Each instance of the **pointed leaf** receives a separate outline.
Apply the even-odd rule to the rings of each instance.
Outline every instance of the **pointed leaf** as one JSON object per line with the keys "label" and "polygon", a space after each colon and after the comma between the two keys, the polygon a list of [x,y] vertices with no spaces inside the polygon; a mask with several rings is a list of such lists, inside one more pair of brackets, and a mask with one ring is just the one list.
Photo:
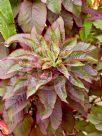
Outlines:
{"label": "pointed leaf", "polygon": [[62,17],[60,17],[51,25],[53,26],[49,27],[45,35],[45,39],[48,40],[50,40],[52,37],[52,40],[56,40],[55,41],[57,40],[58,41],[62,40],[60,41],[64,41],[65,39],[65,35],[64,22]]}
{"label": "pointed leaf", "polygon": [[68,80],[70,76],[70,75],[66,67],[62,64],[58,66],[57,68]]}
{"label": "pointed leaf", "polygon": [[57,78],[54,83],[55,89],[55,91],[61,100],[62,101],[67,102],[66,97],[67,99],[67,94],[65,85],[66,81],[66,79],[65,78],[60,76],[60,77]]}
{"label": "pointed leaf", "polygon": [[30,96],[35,94],[36,92],[41,86],[46,84],[52,80],[52,74],[50,73],[43,73],[40,78],[32,77],[30,78],[27,92],[27,98],[31,97]]}
{"label": "pointed leaf", "polygon": [[9,38],[10,36],[16,33],[15,25],[14,24],[13,15],[11,7],[9,0],[0,0],[0,31],[4,38],[5,39]]}
{"label": "pointed leaf", "polygon": [[47,0],[47,4],[48,8],[49,9],[53,12],[57,14],[60,13],[61,9],[61,0]]}
{"label": "pointed leaf", "polygon": [[73,78],[72,75],[69,80],[72,84],[80,88],[86,89],[85,88],[85,87],[83,83],[81,82],[82,81],[77,78]]}

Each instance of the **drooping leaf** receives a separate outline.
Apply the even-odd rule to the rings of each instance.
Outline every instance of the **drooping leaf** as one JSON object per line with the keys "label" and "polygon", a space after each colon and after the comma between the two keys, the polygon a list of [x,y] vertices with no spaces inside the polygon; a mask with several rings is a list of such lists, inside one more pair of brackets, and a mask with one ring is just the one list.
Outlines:
{"label": "drooping leaf", "polygon": [[14,24],[13,15],[11,7],[9,0],[2,0],[4,1],[0,0],[0,31],[4,38],[5,39],[6,39],[12,35],[14,35],[16,32],[15,25]]}
{"label": "drooping leaf", "polygon": [[46,119],[52,114],[56,101],[56,96],[57,98],[56,94],[52,88],[50,89],[51,88],[46,88],[38,92],[38,95],[41,102],[44,106],[45,109],[44,110],[42,114],[42,120]]}
{"label": "drooping leaf", "polygon": [[[5,43],[5,46],[9,47],[11,43],[17,42],[22,43],[20,45],[25,49],[29,49],[30,45],[34,44],[32,40],[31,39],[30,40],[31,36],[30,34],[17,34],[15,35],[14,35],[7,39]],[[28,45],[29,45],[29,46],[28,47]]]}
{"label": "drooping leaf", "polygon": [[67,96],[66,87],[65,88],[66,80],[64,77],[60,77],[56,79],[54,83],[55,85],[55,90],[57,94],[61,100],[61,101],[68,102],[66,100]]}
{"label": "drooping leaf", "polygon": [[16,114],[17,115],[13,117],[13,120],[9,118],[12,118],[12,111],[10,108],[8,111],[4,111],[3,115],[4,119],[8,126],[9,134],[12,133],[19,122],[22,121],[23,117],[24,119],[23,112],[18,112],[20,113]]}
{"label": "drooping leaf", "polygon": [[29,1],[25,0],[26,1],[22,2],[20,9],[20,10],[18,18],[18,22],[21,27],[22,28],[24,32],[31,32],[31,30],[33,27],[34,25],[35,27],[37,31],[37,32],[41,33],[45,26],[46,20],[46,13],[47,15],[46,7],[43,3],[39,2],[33,2],[33,3]]}
{"label": "drooping leaf", "polygon": [[24,120],[19,123],[15,129],[15,130],[14,132],[15,136],[19,136],[17,135],[22,136],[28,136],[30,132],[33,121],[32,116],[31,118],[28,114],[24,119]]}
{"label": "drooping leaf", "polygon": [[38,102],[37,105],[37,110],[36,121],[39,127],[41,132],[45,135],[47,134],[47,130],[49,123],[49,118],[42,120],[42,118],[44,111],[44,107],[42,103],[40,102]]}
{"label": "drooping leaf", "polygon": [[84,90],[76,88],[76,86],[74,89],[74,87],[69,84],[71,83],[68,83],[67,86],[68,97],[68,101],[71,107],[75,109],[80,112],[83,116],[86,116],[90,107],[88,100],[88,96],[87,95],[85,91],[84,93]]}
{"label": "drooping leaf", "polygon": [[52,128],[56,130],[56,128],[57,130],[60,125],[62,120],[62,113],[61,104],[59,100],[57,100],[55,104],[54,110],[53,111],[50,117],[51,124]]}
{"label": "drooping leaf", "polygon": [[14,96],[8,99],[7,98],[5,102],[5,106],[6,110],[5,108],[5,114],[4,118],[8,125],[9,129],[9,133],[11,133],[13,130],[14,132],[14,130],[17,125],[23,118],[24,117],[23,110],[27,105],[27,103],[28,103],[26,99],[26,95],[24,91],[23,93],[17,96]]}

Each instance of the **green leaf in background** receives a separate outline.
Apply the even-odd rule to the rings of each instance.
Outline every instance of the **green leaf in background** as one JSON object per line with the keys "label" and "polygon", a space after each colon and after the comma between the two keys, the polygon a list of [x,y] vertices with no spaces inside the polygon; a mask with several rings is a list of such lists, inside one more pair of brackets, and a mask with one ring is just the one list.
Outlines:
{"label": "green leaf in background", "polygon": [[88,116],[88,120],[93,124],[94,124],[97,130],[102,131],[102,106],[93,106],[91,112]]}
{"label": "green leaf in background", "polygon": [[102,30],[102,20],[95,20],[93,23],[94,26],[98,29]]}
{"label": "green leaf in background", "polygon": [[11,5],[14,17],[16,17],[16,16],[19,12],[20,4],[21,0],[9,0]]}
{"label": "green leaf in background", "polygon": [[0,0],[0,31],[3,36],[4,39],[6,39],[12,35],[16,33],[15,25],[14,24],[13,15],[11,7],[9,0]]}
{"label": "green leaf in background", "polygon": [[[102,43],[102,35],[99,35],[96,37],[99,41],[100,42]],[[102,25],[102,24],[101,23],[101,25]]]}
{"label": "green leaf in background", "polygon": [[92,22],[90,21],[85,21],[83,25],[83,27],[80,31],[80,37],[82,41],[86,41],[87,40],[89,35],[91,31],[92,26]]}

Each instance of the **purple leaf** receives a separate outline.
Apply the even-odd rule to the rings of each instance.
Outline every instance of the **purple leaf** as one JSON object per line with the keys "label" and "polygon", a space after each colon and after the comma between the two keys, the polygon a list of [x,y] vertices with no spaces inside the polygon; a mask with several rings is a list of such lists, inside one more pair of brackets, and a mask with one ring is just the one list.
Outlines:
{"label": "purple leaf", "polygon": [[18,18],[18,22],[21,27],[22,28],[24,32],[31,32],[31,30],[33,27],[34,25],[35,27],[37,31],[37,32],[41,33],[45,26],[46,20],[47,11],[46,8],[45,4],[44,4],[40,2],[31,2],[26,0],[24,1],[23,1],[21,5],[19,14]]}
{"label": "purple leaf", "polygon": [[41,132],[45,135],[47,135],[47,128],[49,124],[49,118],[42,120],[42,116],[44,109],[44,107],[42,103],[38,102],[37,107],[36,121],[40,128]]}
{"label": "purple leaf", "polygon": [[49,27],[45,35],[45,39],[48,40],[52,39],[51,38],[51,33],[53,30],[54,34],[55,32],[56,40],[61,41],[59,40],[64,41],[65,39],[65,35],[64,22],[62,17],[60,17],[50,26],[52,27]]}
{"label": "purple leaf", "polygon": [[68,101],[70,105],[73,109],[75,109],[79,112],[84,116],[86,116],[90,107],[88,100],[88,96],[86,92],[84,90],[76,88],[76,86],[74,89],[74,87],[69,84],[71,83],[68,83],[66,89],[67,87],[68,95]]}
{"label": "purple leaf", "polygon": [[11,43],[17,42],[20,43],[21,47],[27,50],[27,49],[30,50],[31,50],[31,47],[29,46],[33,46],[34,43],[32,39],[31,40],[31,35],[29,34],[18,34],[14,35],[7,39],[5,43],[4,42],[5,46],[9,47]]}
{"label": "purple leaf", "polygon": [[68,80],[70,76],[70,75],[66,67],[62,64],[61,64],[57,67],[58,71],[60,71]]}
{"label": "purple leaf", "polygon": [[38,89],[40,89],[41,86],[45,85],[52,80],[52,73],[46,72],[44,74],[43,72],[40,76],[40,78],[38,77],[30,77],[29,81],[27,82],[29,83],[27,93],[27,98],[31,97],[30,96],[35,94]]}
{"label": "purple leaf", "polygon": [[54,107],[56,100],[56,96],[57,98],[56,94],[52,88],[46,88],[44,89],[39,91],[38,94],[39,98],[41,102],[44,106],[42,118],[42,120],[46,119],[51,115],[54,108]]}
{"label": "purple leaf", "polygon": [[[73,0],[73,1],[72,0],[63,0],[63,5],[66,10],[73,13],[74,14],[78,16],[80,14],[81,6],[82,6],[82,1],[81,0]],[[78,8],[77,8],[78,10],[76,10],[76,5]],[[80,8],[79,7],[80,7]],[[79,9],[78,8],[79,8]]]}
{"label": "purple leaf", "polygon": [[97,71],[90,66],[88,65],[87,64],[84,68],[84,69],[89,75],[93,76],[97,76]]}
{"label": "purple leaf", "polygon": [[51,124],[52,128],[56,130],[56,128],[57,130],[60,125],[62,120],[62,113],[61,102],[58,100],[57,100],[53,111],[50,117]]}
{"label": "purple leaf", "polygon": [[[13,72],[9,74],[7,74],[7,73],[10,68],[14,63],[14,61],[10,59],[2,59],[4,60],[0,60],[0,79],[6,79],[11,78],[14,74],[15,76],[15,72]],[[6,64],[6,65],[5,66],[5,64]]]}
{"label": "purple leaf", "polygon": [[55,89],[55,91],[61,100],[62,101],[66,102],[67,104],[67,99],[66,101],[67,96],[66,87],[65,88],[66,78],[65,77],[61,77],[61,76],[57,78],[54,83]]}

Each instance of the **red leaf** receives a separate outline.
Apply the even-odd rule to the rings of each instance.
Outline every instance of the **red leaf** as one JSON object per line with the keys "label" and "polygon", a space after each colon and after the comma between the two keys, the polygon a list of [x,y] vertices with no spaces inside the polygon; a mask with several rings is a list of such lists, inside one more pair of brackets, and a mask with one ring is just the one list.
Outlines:
{"label": "red leaf", "polygon": [[4,135],[8,135],[8,128],[4,121],[2,120],[0,120],[0,129]]}

